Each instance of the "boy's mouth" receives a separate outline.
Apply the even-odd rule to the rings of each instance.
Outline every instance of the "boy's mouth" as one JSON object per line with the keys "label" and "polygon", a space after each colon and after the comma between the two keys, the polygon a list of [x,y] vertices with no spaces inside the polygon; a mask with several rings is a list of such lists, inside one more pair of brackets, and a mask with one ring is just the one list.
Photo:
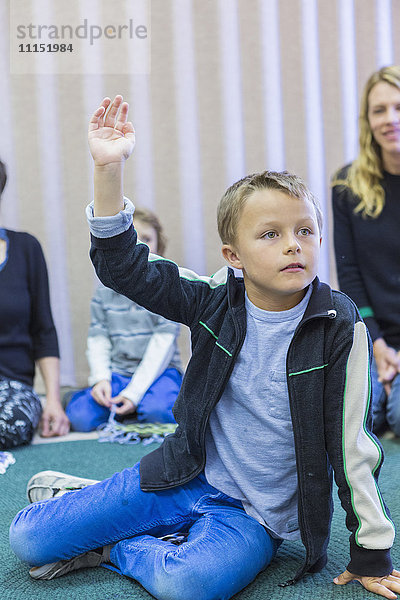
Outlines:
{"label": "boy's mouth", "polygon": [[296,272],[300,272],[304,270],[305,266],[300,263],[292,263],[280,270],[283,271]]}

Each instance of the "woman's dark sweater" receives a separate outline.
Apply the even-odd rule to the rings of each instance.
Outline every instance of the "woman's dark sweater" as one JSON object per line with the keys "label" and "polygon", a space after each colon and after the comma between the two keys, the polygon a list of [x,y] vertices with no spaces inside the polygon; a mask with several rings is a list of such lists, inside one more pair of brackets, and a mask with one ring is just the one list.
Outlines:
{"label": "woman's dark sweater", "polygon": [[0,239],[7,241],[7,253],[5,261],[0,264],[0,375],[32,386],[36,360],[48,356],[59,356],[57,336],[52,317],[50,305],[47,269],[40,244],[31,234],[0,229]]}
{"label": "woman's dark sweater", "polygon": [[[400,175],[393,175],[385,172],[382,184],[385,191],[385,205],[380,215],[376,218],[364,217],[359,213],[355,214],[354,209],[359,200],[346,185],[334,185],[332,192],[334,223],[334,240],[337,269],[340,289],[353,299],[369,329],[373,341],[382,336],[388,344],[396,349],[400,349]],[[337,179],[345,179],[349,165],[338,173]]]}

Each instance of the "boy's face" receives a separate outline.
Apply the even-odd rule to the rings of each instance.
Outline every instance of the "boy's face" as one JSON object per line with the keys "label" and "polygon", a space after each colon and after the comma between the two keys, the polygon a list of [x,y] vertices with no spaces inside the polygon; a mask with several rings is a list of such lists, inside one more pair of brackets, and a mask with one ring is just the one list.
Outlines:
{"label": "boy's face", "polygon": [[225,259],[235,268],[242,269],[247,293],[251,302],[260,308],[274,311],[287,310],[299,303],[304,296],[307,286],[313,281],[317,272],[321,240],[314,206],[310,203],[293,197],[277,190],[264,189],[255,192],[247,199],[238,222],[235,244],[225,244],[222,249]]}

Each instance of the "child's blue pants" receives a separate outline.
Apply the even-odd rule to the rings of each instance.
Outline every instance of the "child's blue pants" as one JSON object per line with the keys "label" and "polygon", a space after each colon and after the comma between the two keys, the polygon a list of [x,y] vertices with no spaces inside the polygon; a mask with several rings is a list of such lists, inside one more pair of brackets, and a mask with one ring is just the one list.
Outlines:
{"label": "child's blue pants", "polygon": [[[279,545],[257,521],[246,514],[240,502],[227,496],[208,484],[203,474],[183,486],[157,492],[143,492],[139,485],[139,469],[138,464],[106,480],[80,490],[68,492],[61,497],[31,504],[18,514],[11,525],[10,538],[12,549],[21,560],[36,566],[66,559],[108,544],[115,544],[111,551],[111,568],[136,580],[158,600],[222,600],[229,599],[250,583],[272,560]],[[178,531],[190,531],[187,541],[178,546],[157,538]]]}
{"label": "child's blue pants", "polygon": [[[182,374],[176,368],[168,368],[156,379],[146,392],[137,408],[136,417],[139,422],[148,422],[171,423],[175,422],[172,412],[172,408],[179,392],[182,381]],[[86,388],[75,393],[66,407],[66,413],[70,421],[72,430],[85,432],[94,430],[101,424],[108,420],[110,413],[108,408],[97,403],[91,395],[91,388]],[[132,379],[116,373],[112,373],[111,385],[112,389],[112,397],[116,396],[121,393]]]}

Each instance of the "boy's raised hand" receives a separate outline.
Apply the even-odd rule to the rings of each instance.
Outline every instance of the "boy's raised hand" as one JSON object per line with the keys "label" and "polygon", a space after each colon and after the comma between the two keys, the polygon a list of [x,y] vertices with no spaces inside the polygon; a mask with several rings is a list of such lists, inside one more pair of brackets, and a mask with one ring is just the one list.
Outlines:
{"label": "boy's raised hand", "polygon": [[360,576],[353,574],[346,570],[344,572],[333,580],[336,585],[344,585],[354,580],[359,581],[365,589],[378,595],[382,596],[391,600],[395,600],[397,597],[396,593],[400,593],[400,572],[394,569],[391,574],[383,577],[374,577]]}
{"label": "boy's raised hand", "polygon": [[131,154],[135,144],[135,134],[133,126],[131,122],[127,120],[129,107],[128,103],[124,102],[122,96],[117,95],[112,102],[110,98],[105,98],[97,110],[93,114],[89,123],[88,138],[90,150],[96,166],[102,167],[115,163],[123,163]]}

